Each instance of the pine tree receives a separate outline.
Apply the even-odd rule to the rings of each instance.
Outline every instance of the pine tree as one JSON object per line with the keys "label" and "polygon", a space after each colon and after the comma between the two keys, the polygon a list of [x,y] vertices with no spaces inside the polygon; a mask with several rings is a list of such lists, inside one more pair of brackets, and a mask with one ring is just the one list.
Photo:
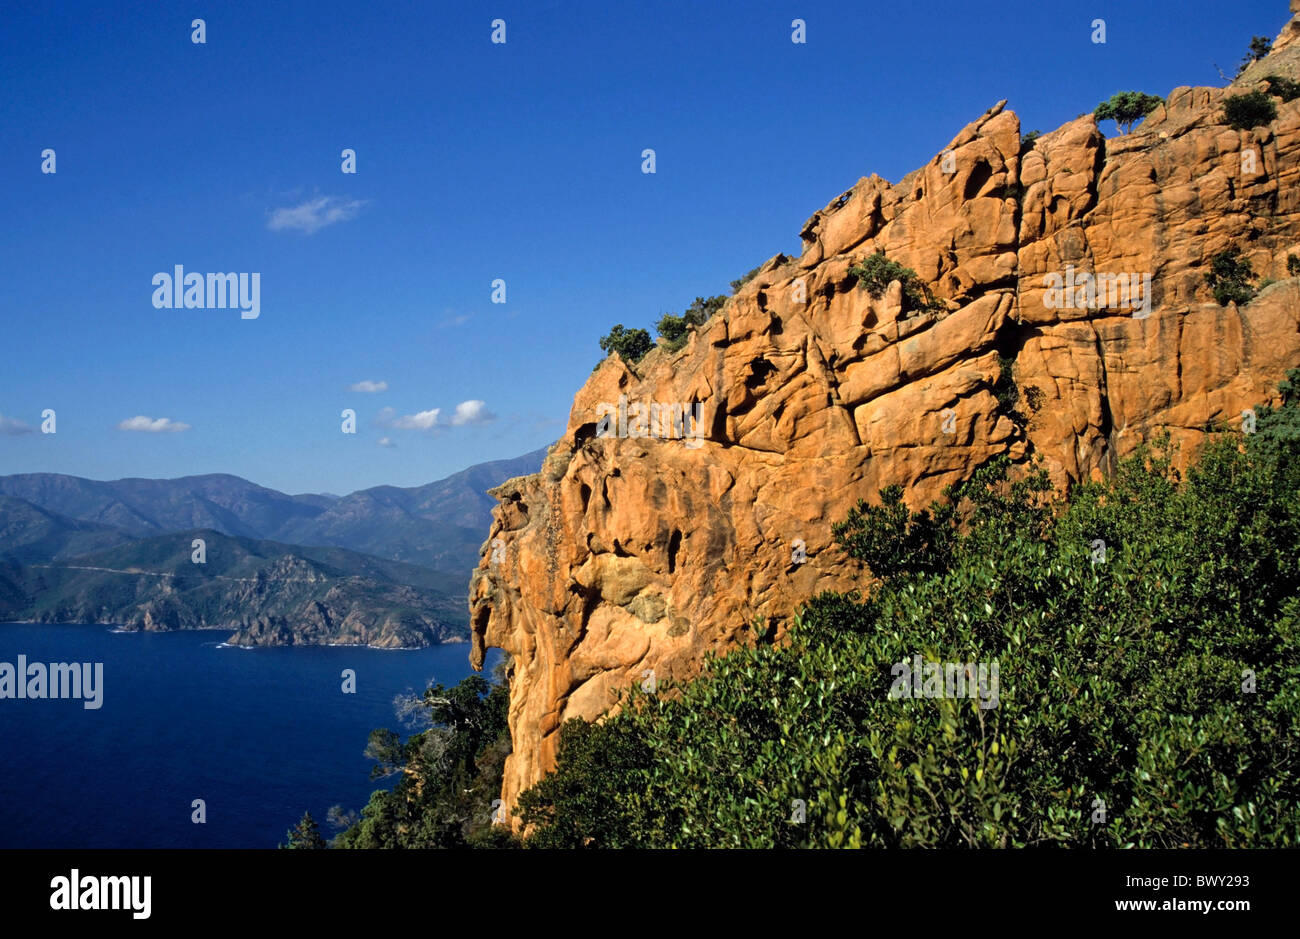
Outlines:
{"label": "pine tree", "polygon": [[322,849],[327,847],[326,842],[321,833],[317,823],[309,812],[305,812],[302,818],[297,825],[286,833],[287,843],[279,847],[286,849]]}

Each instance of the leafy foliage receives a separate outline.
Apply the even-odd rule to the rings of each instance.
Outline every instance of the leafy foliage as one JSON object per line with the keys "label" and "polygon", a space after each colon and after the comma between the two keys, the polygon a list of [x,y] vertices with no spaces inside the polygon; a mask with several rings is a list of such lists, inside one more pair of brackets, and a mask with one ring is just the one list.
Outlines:
{"label": "leafy foliage", "polygon": [[622,324],[616,324],[606,336],[600,339],[599,346],[607,355],[616,353],[627,363],[634,364],[653,348],[654,344],[648,332],[642,328],[625,329]]}
{"label": "leafy foliage", "polygon": [[1117,93],[1105,102],[1100,103],[1094,111],[1094,115],[1098,121],[1113,120],[1121,134],[1129,134],[1133,125],[1163,103],[1163,97],[1133,91],[1124,91]]}
{"label": "leafy foliage", "polygon": [[903,501],[903,487],[893,484],[880,490],[880,505],[873,505],[860,499],[845,521],[833,524],[832,530],[837,543],[851,557],[869,564],[873,573],[882,579],[904,572],[935,573],[947,567],[955,533],[952,505],[936,502],[928,509],[912,513]]}
{"label": "leafy foliage", "polygon": [[1247,130],[1270,123],[1277,118],[1277,108],[1271,97],[1263,91],[1256,90],[1248,93],[1230,96],[1224,99],[1223,105],[1225,121],[1232,127],[1239,130]]}
{"label": "leafy foliage", "polygon": [[880,298],[891,282],[899,281],[902,287],[904,312],[916,311],[920,312],[943,311],[945,307],[942,302],[931,298],[922,282],[913,270],[888,259],[884,253],[878,251],[850,267],[848,273],[857,279],[859,287],[865,290],[874,298]]}
{"label": "leafy foliage", "polygon": [[994,387],[994,394],[1001,412],[1015,415],[1015,407],[1020,397],[1019,390],[1014,380],[1014,357],[1006,356],[999,356],[999,375]]}
{"label": "leafy foliage", "polygon": [[1289,275],[1294,276],[1300,276],[1300,257],[1292,254],[1287,257],[1287,270]]}
{"label": "leafy foliage", "polygon": [[[1300,843],[1300,398],[1300,370],[1279,385],[1282,404],[1257,409],[1257,433],[1216,439],[1184,477],[1175,470],[1167,439],[1141,449],[1107,482],[1080,485],[1062,507],[1041,471],[1011,484],[1004,460],[989,464],[948,499],[942,519],[907,512],[894,490],[845,529],[844,544],[885,578],[869,596],[822,594],[799,612],[783,645],[748,645],[710,659],[701,677],[648,694],[633,688],[619,713],[593,726],[571,721],[563,730],[556,771],[522,796],[519,811],[538,845],[577,847],[1129,846],[1266,847]],[[890,698],[892,666],[919,654],[929,661],[999,663],[1000,693],[996,708],[970,698]]]}
{"label": "leafy foliage", "polygon": [[1253,282],[1255,276],[1250,261],[1240,257],[1240,249],[1234,246],[1214,256],[1211,260],[1211,270],[1204,276],[1217,302],[1224,306],[1230,301],[1240,305],[1248,304],[1254,297],[1257,292]]}
{"label": "leafy foliage", "polygon": [[508,689],[504,682],[493,683],[473,674],[449,689],[438,683],[425,691],[422,701],[432,727],[409,737],[404,743],[392,730],[374,730],[365,752],[376,764],[371,778],[402,774],[392,790],[376,790],[362,811],[360,820],[336,837],[335,846],[345,848],[440,848],[507,845],[512,837],[493,821],[493,800],[499,797],[504,761],[511,749],[507,725]]}
{"label": "leafy foliage", "polygon": [[727,298],[720,295],[707,298],[697,297],[687,308],[683,316],[669,313],[662,317],[656,324],[657,333],[664,338],[670,351],[675,351],[683,346],[688,334],[689,327],[702,325],[713,315],[721,309]]}
{"label": "leafy foliage", "polygon": [[1300,96],[1300,82],[1270,74],[1263,79],[1268,84],[1267,94],[1271,96],[1280,97],[1284,103],[1294,100]]}

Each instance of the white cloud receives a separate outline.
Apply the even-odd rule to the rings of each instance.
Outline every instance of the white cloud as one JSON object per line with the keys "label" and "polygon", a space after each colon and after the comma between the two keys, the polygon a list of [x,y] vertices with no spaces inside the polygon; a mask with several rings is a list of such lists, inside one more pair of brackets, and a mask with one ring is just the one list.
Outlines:
{"label": "white cloud", "polygon": [[384,407],[376,417],[376,423],[382,426],[406,430],[429,430],[438,426],[441,409],[433,409],[420,412],[415,414],[398,416],[392,407]]}
{"label": "white cloud", "polygon": [[354,218],[365,203],[363,200],[345,200],[330,196],[318,196],[296,206],[275,209],[271,214],[267,227],[272,231],[297,230],[309,235],[329,225]]}
{"label": "white cloud", "polygon": [[484,401],[480,400],[468,400],[458,404],[451,420],[451,424],[458,426],[462,425],[487,423],[496,420],[496,415],[488,410]]}
{"label": "white cloud", "polygon": [[34,429],[29,425],[22,421],[14,418],[8,418],[0,413],[0,434],[14,436],[33,433]]}
{"label": "white cloud", "polygon": [[117,426],[118,430],[152,433],[159,433],[180,432],[190,429],[191,425],[183,422],[173,421],[169,418],[152,418],[145,416],[137,416],[119,422]]}
{"label": "white cloud", "polygon": [[396,444],[388,437],[387,436],[379,438],[378,443],[381,447],[391,448],[396,447]]}
{"label": "white cloud", "polygon": [[369,393],[380,393],[388,390],[388,385],[387,381],[378,381],[362,380],[351,385],[348,390],[352,392]]}
{"label": "white cloud", "polygon": [[448,421],[442,418],[442,409],[436,408],[407,415],[400,415],[391,407],[386,407],[380,410],[375,419],[377,426],[403,430],[429,431],[450,426],[460,426],[490,423],[498,417],[487,409],[485,402],[478,400],[467,400],[457,405]]}

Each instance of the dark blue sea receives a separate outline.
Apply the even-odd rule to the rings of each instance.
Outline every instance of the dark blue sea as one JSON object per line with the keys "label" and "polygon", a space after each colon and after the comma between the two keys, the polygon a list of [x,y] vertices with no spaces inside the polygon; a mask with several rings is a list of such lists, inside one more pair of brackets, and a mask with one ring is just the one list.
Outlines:
{"label": "dark blue sea", "polygon": [[[371,781],[364,750],[370,730],[380,726],[408,734],[394,713],[393,698],[400,693],[422,691],[432,679],[451,685],[470,673],[467,642],[414,651],[389,651],[350,647],[312,647],[245,650],[221,647],[226,632],[112,633],[108,627],[0,624],[0,662],[16,663],[20,652],[31,662],[103,662],[102,708],[87,711],[80,700],[0,700],[0,848],[274,848],[307,809],[328,837],[335,833],[324,821],[331,805],[359,811],[374,789],[390,787],[395,780]],[[356,671],[356,694],[342,693],[343,669]],[[191,822],[195,798],[206,802],[206,824]],[[486,676],[497,659],[488,658]]]}

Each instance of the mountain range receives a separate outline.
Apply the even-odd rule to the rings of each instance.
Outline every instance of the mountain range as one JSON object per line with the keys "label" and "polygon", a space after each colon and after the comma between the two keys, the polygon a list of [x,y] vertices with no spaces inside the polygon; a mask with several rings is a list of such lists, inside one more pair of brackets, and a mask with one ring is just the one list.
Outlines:
{"label": "mountain range", "polygon": [[[112,623],[130,629],[231,628],[234,644],[362,643],[385,647],[406,647],[461,640],[468,634],[465,586],[478,557],[493,502],[486,491],[510,478],[537,471],[546,452],[541,450],[520,457],[476,465],[439,481],[415,488],[380,486],[343,496],[286,494],[230,475],[100,481],[58,474],[21,474],[0,477],[0,620]],[[202,563],[195,562],[195,540],[203,541]]]}

